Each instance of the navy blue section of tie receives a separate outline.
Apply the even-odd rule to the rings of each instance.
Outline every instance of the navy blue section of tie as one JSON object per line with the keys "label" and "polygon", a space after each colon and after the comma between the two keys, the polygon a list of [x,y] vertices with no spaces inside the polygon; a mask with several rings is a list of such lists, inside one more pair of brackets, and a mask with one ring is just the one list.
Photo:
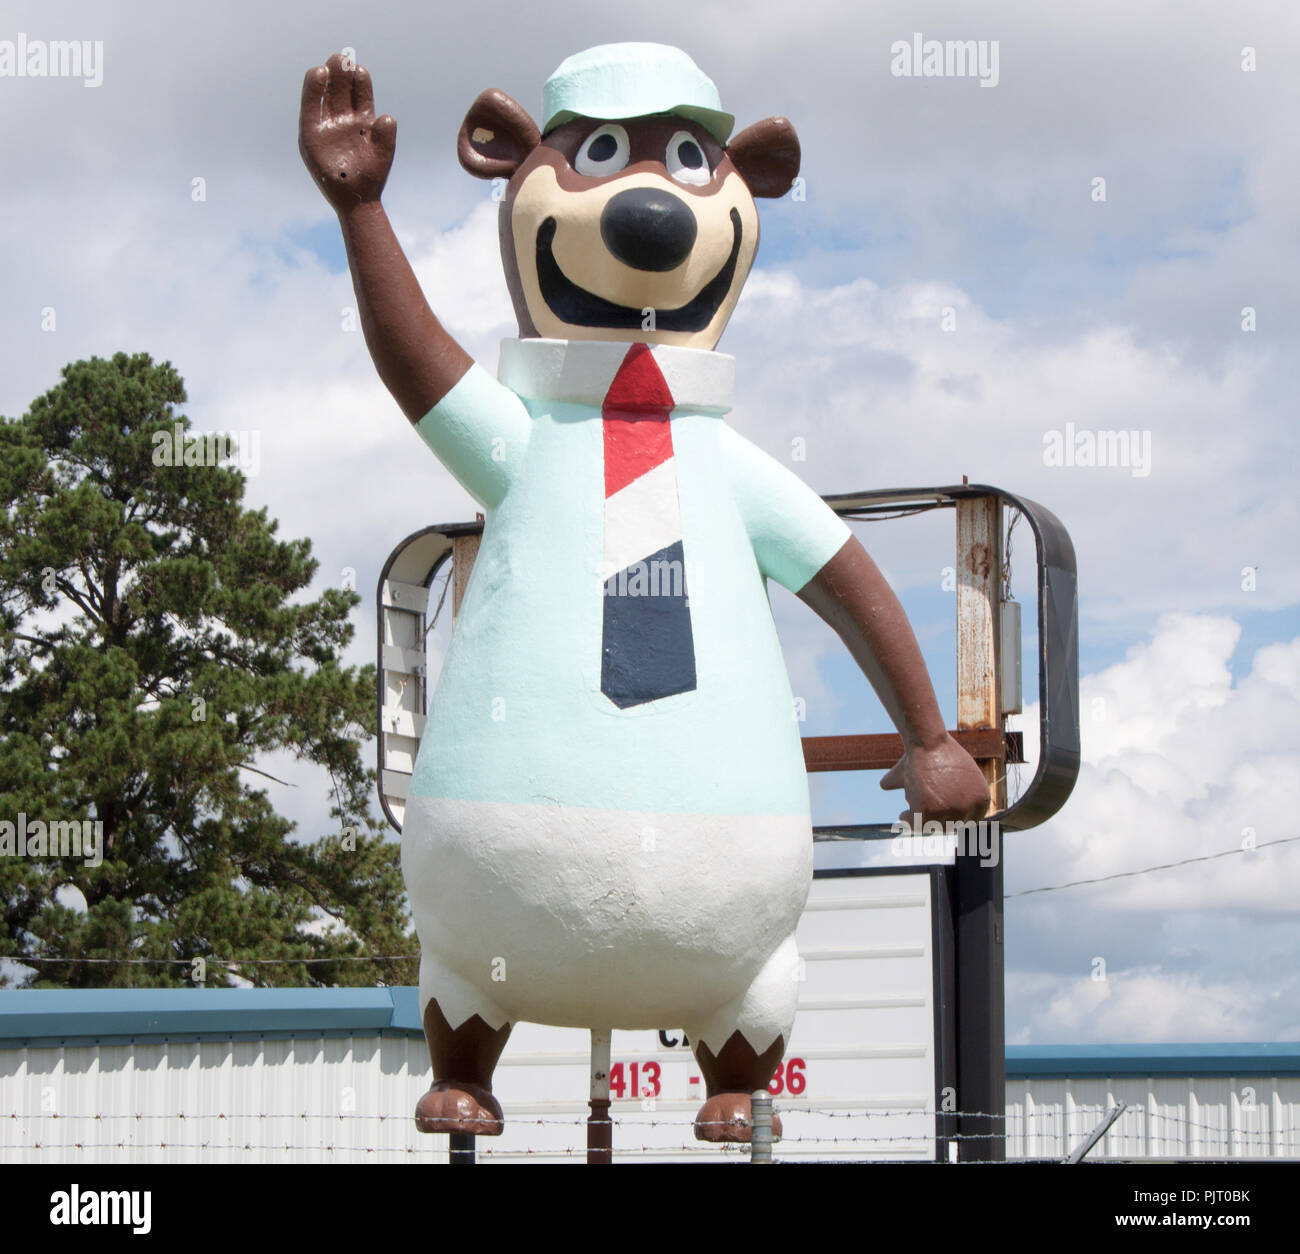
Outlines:
{"label": "navy blue section of tie", "polygon": [[676,542],[609,578],[605,585],[601,690],[620,708],[632,707],[697,688],[696,667],[682,541]]}

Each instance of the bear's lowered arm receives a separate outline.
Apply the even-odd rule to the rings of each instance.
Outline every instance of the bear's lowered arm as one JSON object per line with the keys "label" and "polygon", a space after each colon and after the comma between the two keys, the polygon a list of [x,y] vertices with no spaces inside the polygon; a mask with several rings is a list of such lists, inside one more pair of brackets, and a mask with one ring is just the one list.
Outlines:
{"label": "bear's lowered arm", "polygon": [[903,739],[905,755],[881,781],[882,788],[904,788],[910,814],[920,814],[923,820],[966,820],[984,817],[989,807],[989,789],[976,763],[946,731],[922,653],[899,601],[872,559],[857,539],[852,536],[797,595],[837,632],[871,683]]}

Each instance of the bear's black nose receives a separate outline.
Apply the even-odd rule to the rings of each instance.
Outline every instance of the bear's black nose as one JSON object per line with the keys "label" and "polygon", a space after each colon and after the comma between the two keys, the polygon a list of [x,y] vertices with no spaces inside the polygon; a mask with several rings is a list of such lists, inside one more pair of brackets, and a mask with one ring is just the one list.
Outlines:
{"label": "bear's black nose", "polygon": [[608,249],[620,262],[643,271],[662,272],[675,268],[688,256],[697,236],[697,220],[688,205],[668,191],[651,188],[632,188],[616,194],[606,205],[601,216],[601,235]]}

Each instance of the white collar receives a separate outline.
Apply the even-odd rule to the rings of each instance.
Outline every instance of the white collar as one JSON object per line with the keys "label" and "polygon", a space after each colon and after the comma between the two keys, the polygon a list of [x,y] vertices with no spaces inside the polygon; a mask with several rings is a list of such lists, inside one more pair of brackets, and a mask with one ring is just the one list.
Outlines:
{"label": "white collar", "polygon": [[[530,338],[502,340],[498,375],[499,381],[524,398],[600,406],[631,344],[624,342]],[[653,344],[650,349],[675,401],[674,409],[724,414],[733,406],[735,358],[715,351]]]}

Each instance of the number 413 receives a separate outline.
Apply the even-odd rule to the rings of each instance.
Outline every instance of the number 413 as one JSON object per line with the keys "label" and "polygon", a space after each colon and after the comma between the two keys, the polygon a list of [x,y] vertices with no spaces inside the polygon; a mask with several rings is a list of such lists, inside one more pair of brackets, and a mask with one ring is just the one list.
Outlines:
{"label": "number 413", "polygon": [[610,1089],[613,1096],[617,1098],[629,1097],[634,1099],[639,1098],[658,1097],[661,1092],[661,1065],[654,1059],[640,1063],[634,1062],[627,1064],[628,1075],[625,1079],[625,1064],[621,1062],[613,1064],[610,1073]]}

